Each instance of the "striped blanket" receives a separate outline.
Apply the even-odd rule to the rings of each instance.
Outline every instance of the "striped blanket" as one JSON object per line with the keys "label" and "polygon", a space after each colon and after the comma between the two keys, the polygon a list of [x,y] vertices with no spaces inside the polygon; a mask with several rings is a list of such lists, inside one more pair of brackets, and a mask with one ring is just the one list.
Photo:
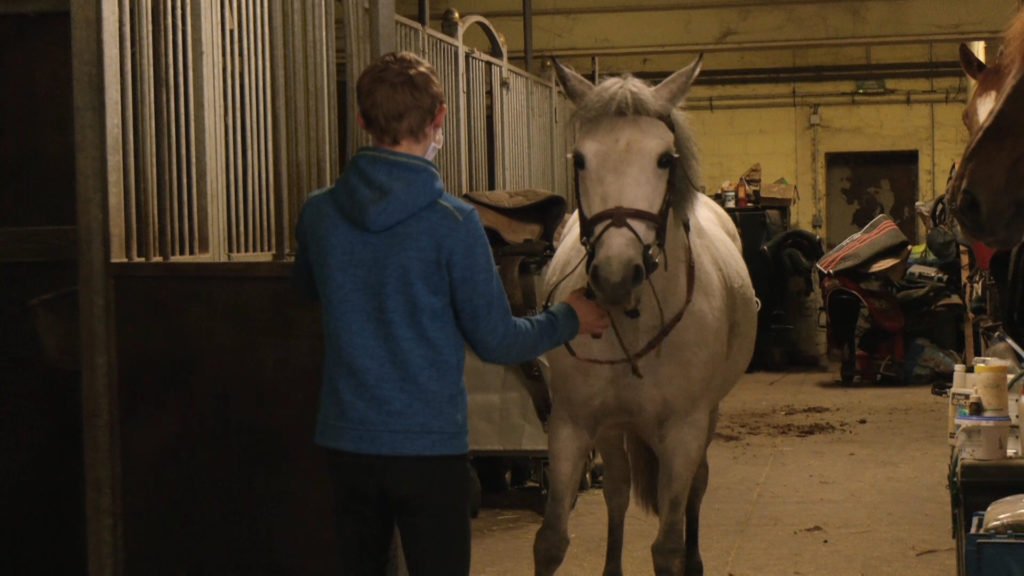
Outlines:
{"label": "striped blanket", "polygon": [[890,257],[902,258],[905,254],[909,241],[893,220],[886,213],[876,217],[863,228],[846,239],[819,259],[816,266],[820,272],[831,275],[844,270],[865,269],[881,258]]}

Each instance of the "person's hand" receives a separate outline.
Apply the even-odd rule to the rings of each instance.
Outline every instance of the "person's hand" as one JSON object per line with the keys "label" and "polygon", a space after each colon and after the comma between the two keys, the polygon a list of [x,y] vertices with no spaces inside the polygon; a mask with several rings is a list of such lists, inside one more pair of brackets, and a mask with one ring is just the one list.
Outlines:
{"label": "person's hand", "polygon": [[602,335],[609,325],[609,321],[606,311],[593,301],[587,298],[585,294],[585,289],[581,288],[570,293],[565,302],[571,306],[575,311],[579,320],[579,333],[598,337]]}

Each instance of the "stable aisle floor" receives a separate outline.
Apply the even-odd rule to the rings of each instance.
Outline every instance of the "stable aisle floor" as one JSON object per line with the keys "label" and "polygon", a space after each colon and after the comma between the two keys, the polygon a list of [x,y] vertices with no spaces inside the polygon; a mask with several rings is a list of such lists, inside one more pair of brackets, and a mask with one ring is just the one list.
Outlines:
{"label": "stable aisle floor", "polygon": [[[930,394],[929,387],[839,387],[832,372],[748,373],[723,403],[718,435],[710,451],[711,482],[703,507],[701,540],[706,576],[885,576],[948,576],[957,573],[946,482],[949,448],[946,442],[946,402]],[[513,507],[484,509],[473,524],[473,576],[521,576],[532,573],[532,541],[541,517],[533,510]],[[571,546],[559,575],[599,575],[603,566],[606,514],[600,489],[582,493],[570,523]],[[650,548],[658,523],[633,504],[627,516],[624,572],[638,575],[651,573]]]}

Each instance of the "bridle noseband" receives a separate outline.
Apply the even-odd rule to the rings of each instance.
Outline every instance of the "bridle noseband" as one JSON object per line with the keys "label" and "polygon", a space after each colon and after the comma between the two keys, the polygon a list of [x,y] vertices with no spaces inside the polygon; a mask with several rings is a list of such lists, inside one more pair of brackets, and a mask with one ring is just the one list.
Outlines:
{"label": "bridle noseband", "polygon": [[[670,190],[672,185],[671,174],[659,213],[654,213],[639,209],[619,206],[601,211],[591,217],[586,216],[580,203],[578,185],[576,192],[580,223],[580,241],[586,252],[587,258],[587,268],[589,271],[595,256],[595,244],[611,228],[627,228],[642,246],[645,276],[648,279],[657,269],[659,265],[660,255],[664,253],[664,249],[668,223]],[[631,223],[630,219],[646,221],[654,225],[655,231],[655,241],[653,245],[645,242]],[[608,224],[595,235],[596,227],[604,222]],[[654,251],[655,245],[658,250]]]}

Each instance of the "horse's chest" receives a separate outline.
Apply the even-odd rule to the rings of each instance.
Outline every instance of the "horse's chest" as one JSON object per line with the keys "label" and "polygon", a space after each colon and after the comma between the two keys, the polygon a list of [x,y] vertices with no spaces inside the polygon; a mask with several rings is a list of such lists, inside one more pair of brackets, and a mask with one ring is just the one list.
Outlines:
{"label": "horse's chest", "polygon": [[617,366],[611,369],[607,367],[591,371],[589,377],[580,378],[562,391],[569,410],[590,417],[603,424],[618,424],[641,421],[648,422],[662,414],[676,414],[684,412],[701,403],[700,388],[680,378],[665,378],[653,370],[642,379],[632,376],[628,367]]}

